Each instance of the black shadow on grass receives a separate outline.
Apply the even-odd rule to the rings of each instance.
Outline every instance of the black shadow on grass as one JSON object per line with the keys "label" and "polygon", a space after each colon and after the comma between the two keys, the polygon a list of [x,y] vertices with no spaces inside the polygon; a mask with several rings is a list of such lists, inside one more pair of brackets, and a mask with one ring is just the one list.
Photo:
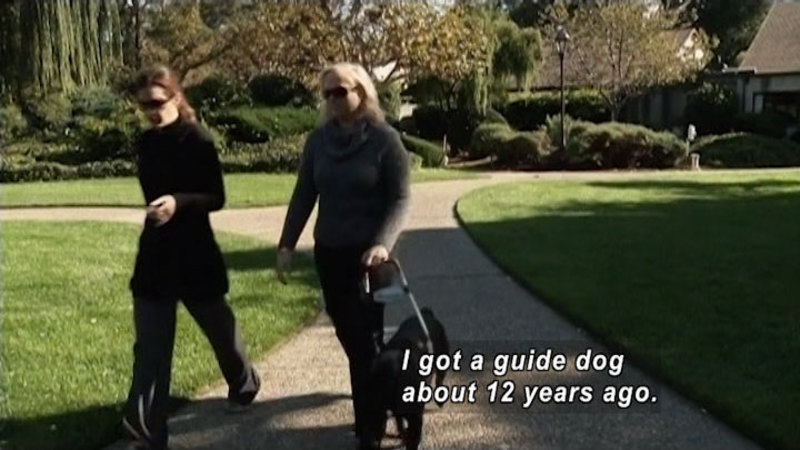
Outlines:
{"label": "black shadow on grass", "polygon": [[[762,189],[800,187],[800,183],[777,180],[752,182],[709,184],[670,181],[594,182],[589,186],[623,189],[655,188],[676,191],[689,197],[660,202],[599,203],[575,201],[532,217],[519,220],[473,223],[466,228],[478,246],[519,283],[612,348],[626,351],[631,359],[739,429],[770,448],[799,448],[800,432],[793,419],[800,416],[800,395],[796,387],[800,382],[795,366],[800,347],[796,337],[800,326],[800,311],[795,300],[800,292],[800,259],[800,192],[758,192]],[[575,290],[570,283],[593,286],[593,299],[570,294]],[[601,299],[613,305],[602,317],[595,308]],[[644,316],[650,328],[627,327]],[[686,277],[673,279],[661,275],[659,269]],[[658,294],[662,289],[677,295],[667,300]],[[549,273],[553,278],[535,281],[538,273]],[[653,355],[668,347],[673,349],[672,355]],[[500,249],[493,246],[506,242],[519,242]],[[684,364],[695,364],[695,370],[685,370]],[[647,305],[648,301],[663,301],[663,305]],[[633,296],[624,298],[628,287]]]}
{"label": "black shadow on grass", "polygon": [[[224,259],[229,270],[234,271],[274,271],[276,266],[277,247],[262,247],[245,250],[240,250],[224,251]],[[313,254],[306,252],[296,252],[293,262],[293,267],[303,271],[313,268]]]}
{"label": "black shadow on grass", "polygon": [[[99,406],[26,420],[5,420],[0,425],[3,443],[0,448],[11,450],[43,450],[52,448],[99,450],[122,436],[122,429],[120,424],[122,403]],[[190,401],[186,398],[170,397],[169,408],[172,414]]]}

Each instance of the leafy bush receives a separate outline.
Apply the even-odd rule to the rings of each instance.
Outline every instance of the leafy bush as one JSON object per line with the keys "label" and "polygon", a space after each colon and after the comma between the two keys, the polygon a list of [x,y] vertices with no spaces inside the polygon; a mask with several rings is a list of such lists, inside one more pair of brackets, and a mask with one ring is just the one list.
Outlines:
{"label": "leafy bush", "polygon": [[698,135],[703,135],[723,133],[731,131],[734,125],[734,119],[738,110],[737,97],[734,91],[718,84],[707,82],[689,93],[685,113],[687,122],[695,125]]}
{"label": "leafy bush", "polygon": [[545,134],[541,132],[517,132],[512,138],[499,147],[496,153],[497,157],[496,164],[506,167],[539,167],[546,153],[546,149],[549,148],[549,142]]}
{"label": "leafy bush", "polygon": [[421,167],[422,169],[423,161],[422,157],[415,153],[409,153],[409,160],[412,170],[419,170]]}
{"label": "leafy bush", "polygon": [[797,124],[797,120],[791,116],[785,114],[770,112],[762,113],[747,113],[739,115],[736,119],[735,124],[735,131],[751,133],[777,138],[781,138],[786,137],[787,130],[792,126]]}
{"label": "leafy bush", "polygon": [[505,167],[540,167],[549,147],[549,140],[543,132],[521,132],[513,130],[507,124],[486,122],[477,128],[474,134],[470,148],[469,155],[473,158],[495,157],[495,164]]}
{"label": "leafy bush", "polygon": [[78,165],[66,165],[59,163],[46,161],[24,162],[19,164],[9,163],[5,161],[0,166],[0,182],[18,182],[68,180],[84,178],[103,178],[110,177],[131,176],[136,174],[135,164],[131,161],[123,160],[113,160],[100,162],[91,162]]}
{"label": "leafy bush", "polygon": [[719,136],[713,136],[701,139],[693,146],[692,151],[700,154],[701,165],[712,167],[746,168],[761,167],[777,167],[800,166],[800,145],[789,140],[772,138],[755,134],[741,133],[731,133]]}
{"label": "leafy bush", "polygon": [[791,136],[790,135],[790,140],[799,144],[800,144],[800,129],[796,130],[798,131],[793,132]]}
{"label": "leafy bush", "polygon": [[470,158],[481,159],[489,156],[496,155],[499,148],[503,146],[514,137],[515,132],[507,125],[496,123],[484,123],[477,128],[473,134],[468,153]]}
{"label": "leafy bush", "polygon": [[128,106],[119,96],[107,88],[100,88],[97,87],[78,90],[71,96],[71,103],[72,107],[71,112],[72,116],[87,115],[99,118],[108,119],[113,115]]}
{"label": "leafy bush", "polygon": [[28,128],[28,122],[19,107],[13,104],[8,105],[0,108],[0,140],[7,141],[15,138],[25,133]]}
{"label": "leafy bush", "polygon": [[[534,130],[544,124],[548,116],[559,115],[561,110],[560,99],[560,92],[543,92],[532,94],[531,96],[508,103],[502,108],[501,112],[511,126],[520,130]],[[588,90],[580,90],[569,92],[565,99],[567,113],[571,116],[581,120],[596,122],[602,122],[608,120],[610,113],[603,99],[597,92]]]}
{"label": "leafy bush", "polygon": [[309,108],[275,107],[247,108],[243,107],[222,112],[209,120],[211,124],[221,129],[231,141],[235,141],[247,143],[262,143],[267,142],[271,139],[289,136],[310,131],[318,124],[318,112]]}
{"label": "leafy bush", "polygon": [[59,94],[52,94],[47,96],[31,97],[24,103],[24,108],[32,120],[34,127],[44,131],[52,135],[57,135],[62,134],[71,119],[72,113],[72,105],[69,99],[65,95]]}
{"label": "leafy bush", "polygon": [[475,111],[468,109],[445,110],[433,105],[427,105],[415,108],[413,115],[415,127],[422,138],[429,140],[442,140],[446,134],[448,144],[455,150],[468,149],[474,131],[482,121],[482,117]]}
{"label": "leafy bush", "polygon": [[267,143],[250,143],[234,142],[220,158],[222,169],[226,172],[260,172],[283,173],[292,173],[298,170],[303,147],[307,134],[300,134],[276,139]]}
{"label": "leafy bush", "polygon": [[82,116],[75,118],[70,129],[71,141],[75,147],[81,150],[72,160],[61,162],[74,164],[92,161],[103,161],[121,158],[130,158],[134,151],[134,144],[141,131],[137,117],[132,115],[125,116],[119,115],[107,120],[91,116]]}
{"label": "leafy bush", "polygon": [[250,104],[251,100],[245,87],[231,81],[227,77],[217,76],[211,76],[206,78],[198,84],[187,88],[186,91],[187,98],[192,106],[200,110],[203,115],[207,114],[212,111]]}
{"label": "leafy bush", "polygon": [[303,106],[309,106],[314,104],[314,95],[301,83],[285,76],[272,74],[258,76],[252,79],[248,85],[250,95],[254,102],[268,106],[282,106],[291,105],[296,107]]}
{"label": "leafy bush", "polygon": [[483,121],[483,123],[496,123],[508,125],[508,122],[504,116],[499,112],[493,108],[489,108]]}
{"label": "leafy bush", "polygon": [[382,83],[378,85],[378,90],[380,105],[388,117],[399,117],[402,102],[401,95],[401,90],[397,83],[391,82],[393,83]]}
{"label": "leafy bush", "polygon": [[445,153],[441,147],[433,143],[426,140],[405,134],[401,135],[402,141],[407,150],[413,154],[420,155],[423,167],[440,167],[444,166],[446,159]]}

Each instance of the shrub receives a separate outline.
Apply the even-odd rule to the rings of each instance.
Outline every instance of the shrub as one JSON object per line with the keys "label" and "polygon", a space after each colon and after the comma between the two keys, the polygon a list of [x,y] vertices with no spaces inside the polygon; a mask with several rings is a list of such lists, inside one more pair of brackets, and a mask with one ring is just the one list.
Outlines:
{"label": "shrub", "polygon": [[501,113],[491,107],[490,109],[488,109],[485,117],[482,123],[496,123],[508,125],[508,121],[506,119]]}
{"label": "shrub", "polygon": [[28,128],[28,122],[22,113],[19,107],[13,104],[8,105],[0,108],[0,140],[7,141],[18,137],[24,134]]}
{"label": "shrub", "polygon": [[496,154],[497,158],[496,163],[501,166],[508,167],[540,167],[547,148],[549,147],[549,142],[545,134],[541,132],[517,132],[513,136],[497,149]]}
{"label": "shrub", "polygon": [[310,131],[318,124],[318,112],[309,108],[275,107],[247,108],[243,107],[222,112],[208,122],[221,129],[230,140],[247,143],[262,143],[267,142],[271,139],[289,136]]}
{"label": "shrub", "polygon": [[207,114],[212,111],[250,104],[251,100],[246,89],[242,86],[229,80],[228,78],[220,76],[211,76],[206,78],[198,84],[191,86],[186,89],[186,94],[189,101],[192,106],[200,110],[202,114]]}
{"label": "shrub", "polygon": [[708,137],[700,140],[693,146],[693,151],[699,153],[701,164],[710,167],[750,168],[759,167],[784,167],[800,165],[800,145],[789,140],[772,138],[755,134],[741,133],[731,133],[725,135]]}
{"label": "shrub", "polygon": [[[533,94],[531,96],[508,103],[503,107],[501,112],[511,126],[520,130],[535,130],[545,123],[548,116],[559,115],[561,110],[560,99],[560,92],[542,92]],[[568,93],[565,100],[567,113],[571,116],[581,120],[596,122],[608,121],[610,114],[608,108],[599,93],[589,90],[576,90]]]}
{"label": "shrub", "polygon": [[409,153],[409,159],[410,165],[412,170],[418,170],[422,167],[423,163],[423,161],[422,157],[417,154],[413,153]]}
{"label": "shrub", "polygon": [[796,143],[800,144],[800,129],[796,130],[798,131],[793,132],[791,136],[790,135],[790,140],[791,140]]}
{"label": "shrub", "polygon": [[599,168],[663,168],[674,167],[685,158],[688,149],[684,142],[672,134],[665,132],[657,132],[638,125],[611,122],[602,124],[589,126],[583,131],[575,135],[575,139],[579,141],[576,145],[578,149],[578,158],[575,162],[579,166],[584,166],[587,161],[591,161]]}
{"label": "shrub", "polygon": [[781,138],[786,137],[787,130],[792,126],[797,124],[797,120],[789,115],[772,112],[767,112],[763,113],[747,113],[739,115],[736,119],[734,130],[736,131],[757,134],[777,138]]}
{"label": "shrub", "polygon": [[51,94],[45,96],[31,97],[24,103],[24,108],[29,114],[33,122],[33,126],[50,134],[55,135],[62,134],[71,119],[72,111],[72,105],[68,98],[61,94]]}
{"label": "shrub", "polygon": [[116,94],[107,88],[94,87],[94,88],[81,89],[75,92],[71,98],[71,113],[73,116],[86,115],[94,116],[99,118],[108,119],[113,115],[123,109],[127,109],[124,101]]}
{"label": "shrub", "polygon": [[132,115],[124,116],[120,115],[107,120],[91,116],[83,116],[75,118],[70,129],[71,141],[75,147],[81,150],[74,160],[62,162],[69,163],[82,163],[92,161],[103,161],[129,157],[133,154],[135,141],[141,131],[137,117]]}
{"label": "shrub", "polygon": [[250,95],[254,102],[267,106],[283,106],[290,105],[298,107],[301,106],[309,106],[314,104],[314,95],[301,83],[285,76],[274,74],[267,74],[254,77],[248,85]]}
{"label": "shrub", "polygon": [[427,167],[441,167],[445,165],[446,157],[444,150],[439,146],[426,140],[405,134],[401,135],[401,137],[404,145],[408,151],[421,157],[422,166]]}
{"label": "shrub", "polygon": [[436,106],[427,105],[415,108],[413,115],[415,127],[418,131],[420,137],[429,140],[442,140],[446,134],[448,144],[456,150],[463,150],[469,147],[473,132],[481,122],[482,118],[477,112],[467,109],[444,110]]}
{"label": "shrub", "polygon": [[303,147],[307,134],[300,134],[276,139],[267,143],[245,143],[237,142],[232,144],[227,152],[220,157],[222,169],[226,172],[257,172],[292,173],[298,170]]}
{"label": "shrub", "polygon": [[135,164],[131,161],[121,160],[112,161],[92,162],[72,166],[54,162],[40,161],[17,164],[10,164],[4,161],[0,169],[0,182],[19,182],[69,180],[83,178],[103,178],[110,177],[131,176],[136,174]]}
{"label": "shrub", "polygon": [[394,82],[389,83],[381,83],[377,86],[378,90],[380,105],[381,107],[388,117],[399,117],[402,102],[401,95],[401,90],[398,84]]}
{"label": "shrub", "polygon": [[499,148],[503,146],[514,137],[514,131],[507,125],[495,123],[484,123],[477,128],[473,134],[468,153],[470,158],[479,159],[494,155],[496,155]]}
{"label": "shrub", "polygon": [[723,133],[731,131],[734,125],[734,119],[738,111],[737,97],[734,91],[718,84],[707,82],[689,93],[685,113],[687,123],[694,124],[699,135],[703,135]]}

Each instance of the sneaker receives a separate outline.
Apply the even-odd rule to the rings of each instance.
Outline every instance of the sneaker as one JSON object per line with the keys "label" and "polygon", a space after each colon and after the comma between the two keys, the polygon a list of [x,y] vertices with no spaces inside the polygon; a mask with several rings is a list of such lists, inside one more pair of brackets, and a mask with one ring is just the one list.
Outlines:
{"label": "sneaker", "polygon": [[233,413],[241,412],[247,410],[254,400],[260,390],[261,384],[261,380],[259,375],[255,368],[251,367],[250,376],[244,385],[236,392],[229,388],[228,398],[228,402],[226,410]]}

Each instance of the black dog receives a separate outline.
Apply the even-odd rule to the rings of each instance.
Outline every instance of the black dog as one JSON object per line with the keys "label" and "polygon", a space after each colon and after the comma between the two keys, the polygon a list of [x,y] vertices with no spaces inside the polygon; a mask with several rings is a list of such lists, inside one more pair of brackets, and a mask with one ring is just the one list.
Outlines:
{"label": "black dog", "polygon": [[[428,352],[426,344],[427,340],[418,318],[413,316],[401,323],[397,331],[373,362],[367,387],[369,406],[369,412],[362,428],[360,449],[379,449],[381,441],[385,434],[387,417],[386,412],[391,411],[395,419],[399,433],[407,449],[416,450],[421,442],[424,409],[425,404],[421,402],[405,403],[402,399],[403,389],[411,385],[416,390],[424,380],[428,384],[431,378],[435,378],[435,386],[441,386],[446,372],[434,370],[431,375],[424,377],[419,374],[420,357]],[[431,338],[434,355],[449,354],[449,342],[443,327],[429,308],[425,307],[421,311]],[[406,350],[410,351],[407,370],[402,368]]]}

